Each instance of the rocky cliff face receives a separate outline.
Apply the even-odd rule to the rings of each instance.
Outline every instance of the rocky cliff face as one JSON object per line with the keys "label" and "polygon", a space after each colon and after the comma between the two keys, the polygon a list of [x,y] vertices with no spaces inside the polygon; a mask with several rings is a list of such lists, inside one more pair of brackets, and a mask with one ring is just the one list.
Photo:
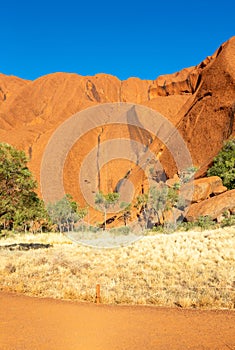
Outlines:
{"label": "rocky cliff face", "polygon": [[[235,130],[234,115],[235,117],[235,36],[221,46],[211,58],[204,61],[197,67],[199,74],[197,84],[197,88],[177,114],[178,122],[177,127],[186,142],[192,156],[193,162],[199,169],[197,176],[203,175],[212,161],[214,156],[218,153],[222,146],[224,141],[234,134]],[[175,171],[174,164],[166,149],[162,155],[161,159],[169,176],[173,175]]]}
{"label": "rocky cliff face", "polygon": [[[44,150],[51,136],[58,126],[75,113],[91,106],[109,102],[128,102],[144,105],[158,111],[172,122],[177,127],[192,155],[193,164],[199,168],[198,176],[203,174],[223,144],[235,131],[234,117],[235,113],[235,36],[216,50],[214,55],[207,58],[196,67],[187,68],[173,74],[161,76],[153,81],[130,78],[124,82],[115,77],[101,73],[91,77],[85,77],[75,74],[57,73],[44,76],[34,81],[27,81],[15,77],[0,75],[0,141],[9,143],[26,151],[30,158],[30,167],[39,183],[40,181],[40,166]],[[123,137],[143,141],[146,137],[145,133],[125,126],[118,129],[113,125],[102,128],[98,128],[83,136],[81,140],[76,143],[68,156],[64,173],[66,192],[73,194],[78,201],[83,202],[82,195],[76,185],[75,177],[84,156],[100,142],[116,137],[122,133]],[[129,178],[139,192],[144,180],[144,175],[134,170],[135,166],[127,161],[121,160],[112,162],[100,170],[101,186],[104,190],[114,190],[120,178],[126,175],[130,168],[134,171]],[[159,157],[168,177],[172,177],[177,171],[175,164],[166,146],[160,144],[158,140],[152,140],[150,147]]]}

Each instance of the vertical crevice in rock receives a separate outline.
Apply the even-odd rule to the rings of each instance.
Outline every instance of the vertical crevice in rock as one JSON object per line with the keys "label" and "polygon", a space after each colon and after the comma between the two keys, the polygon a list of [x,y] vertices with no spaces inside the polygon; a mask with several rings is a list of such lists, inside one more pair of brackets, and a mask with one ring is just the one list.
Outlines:
{"label": "vertical crevice in rock", "polygon": [[192,92],[194,93],[199,87],[202,79],[202,75],[200,74],[199,73],[198,78],[196,82],[194,90]]}
{"label": "vertical crevice in rock", "polygon": [[235,113],[235,100],[234,102],[229,110],[229,118],[228,133],[227,137],[228,139],[233,132],[234,125]]}
{"label": "vertical crevice in rock", "polygon": [[0,96],[3,102],[4,101],[6,100],[6,94],[0,86]]}
{"label": "vertical crevice in rock", "polygon": [[29,146],[28,152],[29,158],[30,161],[32,158],[32,146]]}
{"label": "vertical crevice in rock", "polygon": [[101,131],[98,135],[97,142],[97,156],[96,160],[98,181],[98,190],[100,191],[101,178],[100,171],[100,167],[99,163],[100,157],[100,150],[101,136],[104,130],[103,126],[101,129]]}

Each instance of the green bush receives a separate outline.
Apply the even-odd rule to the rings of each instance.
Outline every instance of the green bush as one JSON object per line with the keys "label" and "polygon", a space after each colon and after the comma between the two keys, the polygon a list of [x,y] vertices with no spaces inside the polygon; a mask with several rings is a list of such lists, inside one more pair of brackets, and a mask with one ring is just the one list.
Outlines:
{"label": "green bush", "polygon": [[155,226],[152,226],[154,227],[147,231],[150,232],[164,233],[165,230],[163,225],[159,225]]}
{"label": "green bush", "polygon": [[217,156],[214,158],[213,165],[207,172],[208,177],[209,176],[216,176],[214,175],[221,177],[224,186],[225,186],[229,189],[234,189],[235,187],[235,139],[227,141],[224,146]]}
{"label": "green bush", "polygon": [[177,229],[181,231],[181,230],[184,231],[189,231],[193,229],[195,226],[196,228],[196,223],[194,222],[182,222],[178,225]]}
{"label": "green bush", "polygon": [[199,216],[196,222],[196,226],[197,226],[204,230],[212,228],[215,226],[215,222],[212,220],[210,216]]}
{"label": "green bush", "polygon": [[221,227],[231,226],[235,225],[235,215],[230,215],[232,216],[226,217],[224,218],[221,223]]}
{"label": "green bush", "polygon": [[127,226],[122,226],[120,227],[115,227],[110,229],[109,232],[116,235],[128,235],[130,232],[130,228]]}

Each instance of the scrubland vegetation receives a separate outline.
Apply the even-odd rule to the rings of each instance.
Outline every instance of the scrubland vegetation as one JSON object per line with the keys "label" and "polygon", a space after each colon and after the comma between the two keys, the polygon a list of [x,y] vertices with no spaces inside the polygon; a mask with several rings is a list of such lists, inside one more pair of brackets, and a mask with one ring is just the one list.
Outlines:
{"label": "scrubland vegetation", "polygon": [[[203,231],[178,232],[170,234],[150,233],[142,239],[128,246],[114,249],[95,249],[73,243],[60,233],[26,234],[14,235],[0,239],[0,289],[6,291],[12,291],[42,297],[49,297],[94,302],[96,285],[99,283],[101,287],[101,302],[119,304],[147,304],[163,306],[193,307],[200,308],[235,308],[235,226]],[[24,251],[8,247],[14,243],[33,243],[52,244],[51,248]]]}

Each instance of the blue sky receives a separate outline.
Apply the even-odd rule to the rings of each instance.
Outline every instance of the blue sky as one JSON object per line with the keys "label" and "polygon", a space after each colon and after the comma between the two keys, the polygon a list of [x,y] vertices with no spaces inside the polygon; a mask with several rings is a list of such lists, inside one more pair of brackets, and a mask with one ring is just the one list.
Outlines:
{"label": "blue sky", "polygon": [[186,67],[198,64],[207,56],[212,54],[221,44],[235,34],[235,0],[211,1],[199,1],[195,2],[185,1],[128,1],[79,1],[67,0],[62,2],[56,1],[8,1],[1,2],[0,11],[0,72],[9,75],[14,75],[29,79],[35,79],[40,76],[58,71],[67,72],[73,72],[83,75],[93,75],[97,73],[108,73],[123,79],[133,76],[137,76],[143,79],[154,79],[161,74],[171,73]]}

